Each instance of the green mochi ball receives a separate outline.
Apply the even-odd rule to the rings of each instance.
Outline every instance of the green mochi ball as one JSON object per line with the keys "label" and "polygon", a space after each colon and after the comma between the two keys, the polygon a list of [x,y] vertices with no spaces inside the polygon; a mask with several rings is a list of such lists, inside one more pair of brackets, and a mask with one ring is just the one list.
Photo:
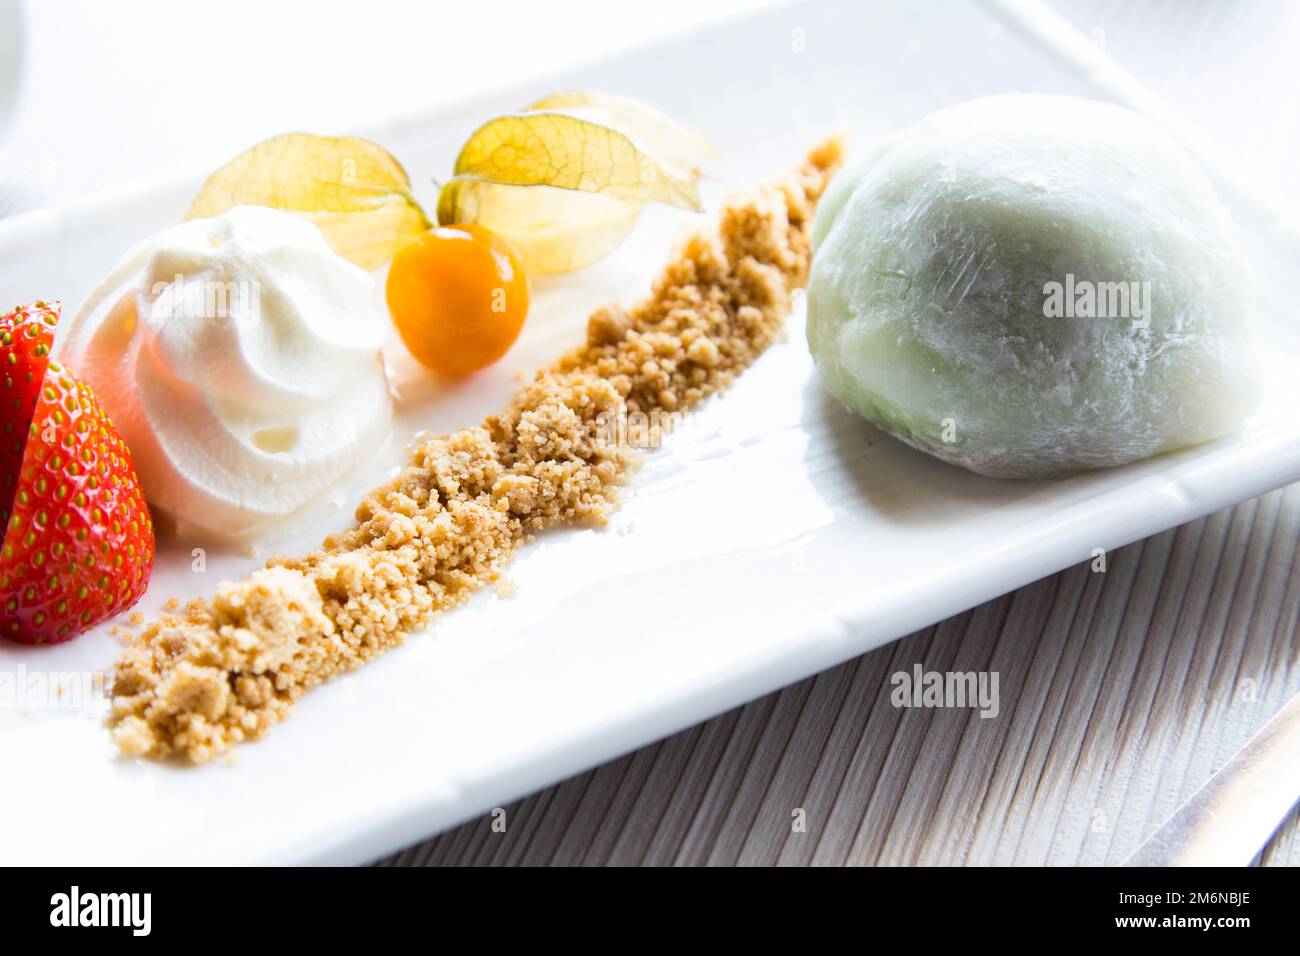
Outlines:
{"label": "green mochi ball", "polygon": [[808,344],[825,385],[843,403],[912,446],[986,476],[1010,478],[1051,477],[1122,464],[1211,439],[1235,428],[1257,402],[1252,275],[1234,226],[1200,167],[1178,143],[1148,120],[1119,106],[1063,96],[1009,95],[980,99],[932,114],[907,131],[880,142],[832,182],[814,221],[814,258],[808,289]]}

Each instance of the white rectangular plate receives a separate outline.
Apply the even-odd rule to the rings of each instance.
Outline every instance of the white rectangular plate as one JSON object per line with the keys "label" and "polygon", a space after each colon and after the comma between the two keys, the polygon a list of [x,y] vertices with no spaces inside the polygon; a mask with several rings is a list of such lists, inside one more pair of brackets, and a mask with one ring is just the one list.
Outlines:
{"label": "white rectangular plate", "polygon": [[[1290,298],[1298,277],[1294,244],[1261,213],[1258,182],[1250,195],[1227,191],[1255,263],[1271,361],[1267,405],[1239,436],[1118,470],[1058,482],[1002,483],[963,473],[903,447],[838,407],[818,387],[796,315],[784,342],[647,460],[611,529],[555,532],[526,547],[510,571],[518,596],[483,595],[369,667],[307,696],[290,720],[228,761],[194,769],[118,760],[95,715],[71,706],[0,706],[0,863],[174,863],[353,862],[367,860],[1090,556],[1300,478],[1297,342]],[[713,136],[726,157],[706,195],[714,208],[725,190],[781,172],[832,126],[848,126],[859,143],[963,98],[1018,89],[1126,97],[1124,82],[1086,74],[990,9],[942,4],[917,23],[915,4],[846,2],[782,9],[438,114],[405,117],[357,131],[390,146],[420,184],[445,171],[475,122],[552,89],[580,86],[638,95]],[[444,394],[412,394],[402,415],[403,439],[419,428],[446,430],[476,422],[505,403],[515,379],[579,340],[592,306],[641,295],[691,215],[653,209],[623,250],[582,275],[540,282],[525,337],[500,366]],[[120,192],[72,210],[50,210],[0,224],[0,303],[59,296],[72,306],[129,244],[181,217],[201,172]],[[263,556],[210,549],[204,573],[191,571],[190,541],[165,546],[143,611],[154,612],[167,597],[210,594],[219,579],[247,573]],[[115,642],[103,629],[57,648],[0,647],[0,672],[75,675],[109,666]],[[397,447],[343,490],[348,504],[316,508],[266,551],[306,550],[328,529],[345,525],[356,494],[400,459]]]}

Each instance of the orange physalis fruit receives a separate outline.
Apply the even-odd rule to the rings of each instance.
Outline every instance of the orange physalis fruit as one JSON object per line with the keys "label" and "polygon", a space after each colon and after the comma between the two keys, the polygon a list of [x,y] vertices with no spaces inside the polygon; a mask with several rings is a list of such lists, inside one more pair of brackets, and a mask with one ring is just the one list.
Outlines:
{"label": "orange physalis fruit", "polygon": [[486,367],[501,358],[517,340],[529,307],[528,283],[514,251],[504,240],[481,226],[467,224],[435,227],[396,253],[387,278],[386,297],[392,319],[406,347],[424,366],[445,376],[460,377]]}

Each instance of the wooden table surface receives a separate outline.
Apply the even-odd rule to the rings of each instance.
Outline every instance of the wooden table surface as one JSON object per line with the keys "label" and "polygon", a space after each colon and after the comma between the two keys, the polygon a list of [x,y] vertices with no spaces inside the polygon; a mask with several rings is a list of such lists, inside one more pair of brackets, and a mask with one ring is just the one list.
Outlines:
{"label": "wooden table surface", "polygon": [[[1102,573],[1078,565],[503,808],[381,861],[401,865],[1118,864],[1300,687],[1300,561],[1300,487],[1299,483],[1116,551]],[[927,670],[988,670],[1000,673],[1000,714],[987,720],[966,709],[899,709],[890,704],[891,675],[920,663]],[[1300,865],[1300,819],[1294,811],[1261,855],[1263,865]],[[799,810],[806,828],[794,832]]]}

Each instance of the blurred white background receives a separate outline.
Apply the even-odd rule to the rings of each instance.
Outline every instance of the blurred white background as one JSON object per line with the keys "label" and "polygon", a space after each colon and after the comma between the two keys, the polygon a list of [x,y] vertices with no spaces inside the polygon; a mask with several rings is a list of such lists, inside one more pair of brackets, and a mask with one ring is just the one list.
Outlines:
{"label": "blurred white background", "polygon": [[1057,11],[1178,113],[1193,123],[1293,202],[1300,201],[1300,179],[1296,175],[1296,157],[1300,149],[1300,2],[1294,0],[1048,0],[1047,5]]}
{"label": "blurred white background", "polygon": [[[595,59],[659,37],[680,36],[688,42],[691,31],[743,11],[772,5],[771,0],[660,0],[636,5],[584,0],[461,2],[223,0],[219,3],[166,0],[26,0],[22,90],[18,116],[0,148],[0,216],[49,203],[63,203],[105,187],[205,161],[220,162],[262,138],[295,129],[324,133],[347,133],[375,118],[432,106]],[[18,0],[0,0],[0,64],[5,63],[6,16]]]}
{"label": "blurred white background", "polygon": [[[175,169],[222,161],[261,138],[298,128],[324,133],[348,132],[380,118],[511,85],[667,35],[689,40],[691,31],[782,0],[658,0],[637,4],[590,0],[494,0],[490,3],[398,0],[316,0],[310,4],[285,0],[114,0],[0,0],[0,126],[4,126],[6,67],[12,66],[10,14],[21,5],[25,12],[22,94],[16,119],[0,147],[0,216],[49,203],[63,203],[102,188]],[[1290,0],[1047,0],[1050,5],[1174,107],[1294,199],[1300,199],[1300,181],[1292,173],[1300,146],[1300,4]],[[979,0],[927,0],[925,17],[942,16],[944,5]]]}

